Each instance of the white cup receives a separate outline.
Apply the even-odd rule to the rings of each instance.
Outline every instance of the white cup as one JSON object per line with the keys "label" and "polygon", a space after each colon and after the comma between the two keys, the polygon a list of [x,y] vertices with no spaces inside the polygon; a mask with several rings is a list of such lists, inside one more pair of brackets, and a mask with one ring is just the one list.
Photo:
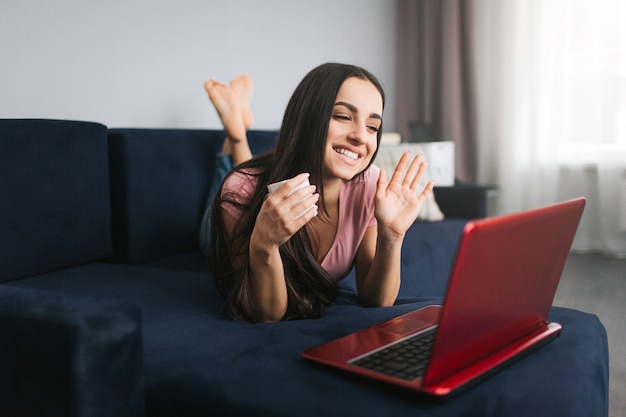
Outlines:
{"label": "white cup", "polygon": [[[268,185],[267,187],[270,194],[275,191],[286,182],[289,180],[281,180],[283,181],[276,182]],[[298,190],[302,188],[310,185],[308,177],[304,182],[300,184],[290,191],[290,193],[286,196],[289,196]],[[308,208],[299,214],[296,219],[304,215],[310,208],[314,206],[313,204],[312,206]],[[298,204],[308,198],[307,196],[295,203]]]}
{"label": "white cup", "polygon": [[[267,186],[269,194],[275,191],[281,186],[289,180],[287,179],[288,180],[284,180],[270,184]],[[307,178],[304,182],[294,188],[288,195],[289,196],[298,190],[309,185],[310,185],[309,181]]]}

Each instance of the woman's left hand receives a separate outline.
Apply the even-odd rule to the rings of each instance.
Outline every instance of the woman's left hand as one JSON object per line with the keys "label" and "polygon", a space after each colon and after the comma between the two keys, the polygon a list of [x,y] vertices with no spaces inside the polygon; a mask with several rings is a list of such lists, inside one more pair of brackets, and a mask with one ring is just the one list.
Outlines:
{"label": "woman's left hand", "polygon": [[[408,150],[402,155],[388,184],[385,171],[381,170],[377,184],[377,190],[375,200],[375,215],[379,224],[379,238],[386,237],[390,239],[403,238],[406,232],[416,219],[428,195],[432,191],[434,183],[431,179],[418,195],[418,190],[426,170],[427,164],[424,160],[422,155],[416,155],[403,178],[403,173],[410,157]],[[381,232],[387,235],[381,237]]]}

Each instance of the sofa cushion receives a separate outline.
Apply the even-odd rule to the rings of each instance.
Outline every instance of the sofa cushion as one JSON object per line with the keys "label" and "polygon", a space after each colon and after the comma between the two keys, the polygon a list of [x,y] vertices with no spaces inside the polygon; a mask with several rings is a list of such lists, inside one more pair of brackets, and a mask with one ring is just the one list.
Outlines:
{"label": "sofa cushion", "polygon": [[112,250],[106,127],[100,124],[87,122],[44,120],[6,119],[0,121],[0,215],[0,283],[27,276],[83,263],[110,256]]}
{"label": "sofa cushion", "polygon": [[[204,211],[212,174],[215,168],[215,155],[221,149],[224,139],[224,132],[215,130],[154,129],[112,129],[109,134],[115,259],[123,263],[140,264],[171,255],[197,250],[199,227]],[[256,154],[272,148],[276,139],[276,131],[249,131],[251,151]]]}
{"label": "sofa cushion", "polygon": [[70,295],[122,298],[130,300],[141,307],[143,319],[146,401],[146,416],[199,416],[208,415],[231,416],[339,416],[350,415],[371,416],[394,415],[433,416],[507,416],[606,415],[608,384],[608,356],[606,331],[596,316],[569,309],[553,308],[550,318],[563,325],[562,335],[556,340],[450,401],[439,403],[428,398],[307,362],[300,356],[303,350],[439,300],[400,299],[395,307],[362,308],[352,291],[344,289],[335,303],[318,319],[262,324],[228,321],[222,316],[220,299],[207,274],[137,266],[94,264],[13,282],[9,285],[50,290],[61,288]]}
{"label": "sofa cushion", "polygon": [[[608,384],[608,356],[605,330],[596,316],[568,309],[554,308],[551,318],[560,322],[567,329],[560,338],[500,372],[457,397],[443,403],[413,393],[307,362],[300,356],[303,350],[417,308],[426,303],[405,300],[407,304],[384,308],[363,308],[353,303],[348,294],[344,295],[319,319],[263,324],[231,322],[215,317],[187,317],[184,326],[161,322],[162,334],[168,334],[158,339],[160,349],[151,351],[145,358],[149,367],[147,382],[147,415],[152,416],[199,416],[208,415],[231,416],[458,416],[518,416],[547,417],[572,415],[597,416],[606,415]],[[194,335],[192,343],[188,335]]]}

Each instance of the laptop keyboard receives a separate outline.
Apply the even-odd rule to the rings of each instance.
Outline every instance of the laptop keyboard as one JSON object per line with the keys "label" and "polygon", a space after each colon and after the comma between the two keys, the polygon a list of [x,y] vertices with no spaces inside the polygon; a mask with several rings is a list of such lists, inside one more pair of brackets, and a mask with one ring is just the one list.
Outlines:
{"label": "laptop keyboard", "polygon": [[435,329],[426,332],[418,333],[400,341],[392,344],[361,357],[350,362],[355,365],[390,376],[407,380],[411,380],[423,376],[427,367],[435,337]]}

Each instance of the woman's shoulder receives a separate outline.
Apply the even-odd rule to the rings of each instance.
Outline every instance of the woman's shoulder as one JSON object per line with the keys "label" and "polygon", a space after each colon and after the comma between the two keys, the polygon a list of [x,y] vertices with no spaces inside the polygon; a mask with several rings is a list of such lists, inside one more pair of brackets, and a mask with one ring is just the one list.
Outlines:
{"label": "woman's shoulder", "polygon": [[372,181],[372,179],[375,183],[378,179],[380,171],[379,167],[373,163],[372,163],[364,173],[368,181]]}
{"label": "woman's shoulder", "polygon": [[228,188],[241,186],[247,183],[255,183],[258,176],[259,176],[260,170],[255,168],[244,168],[242,169],[236,169],[231,172],[225,179],[224,183],[224,187],[228,187]]}
{"label": "woman's shoulder", "polygon": [[221,197],[224,198],[231,198],[240,203],[247,201],[252,195],[258,183],[258,181],[260,170],[251,168],[247,168],[243,169],[236,169],[229,174],[224,180]]}
{"label": "woman's shoulder", "polygon": [[240,219],[245,216],[244,209],[250,202],[258,182],[258,171],[247,169],[236,169],[227,176],[224,181],[221,194],[221,200],[220,204],[222,208],[226,210],[233,218]]}

